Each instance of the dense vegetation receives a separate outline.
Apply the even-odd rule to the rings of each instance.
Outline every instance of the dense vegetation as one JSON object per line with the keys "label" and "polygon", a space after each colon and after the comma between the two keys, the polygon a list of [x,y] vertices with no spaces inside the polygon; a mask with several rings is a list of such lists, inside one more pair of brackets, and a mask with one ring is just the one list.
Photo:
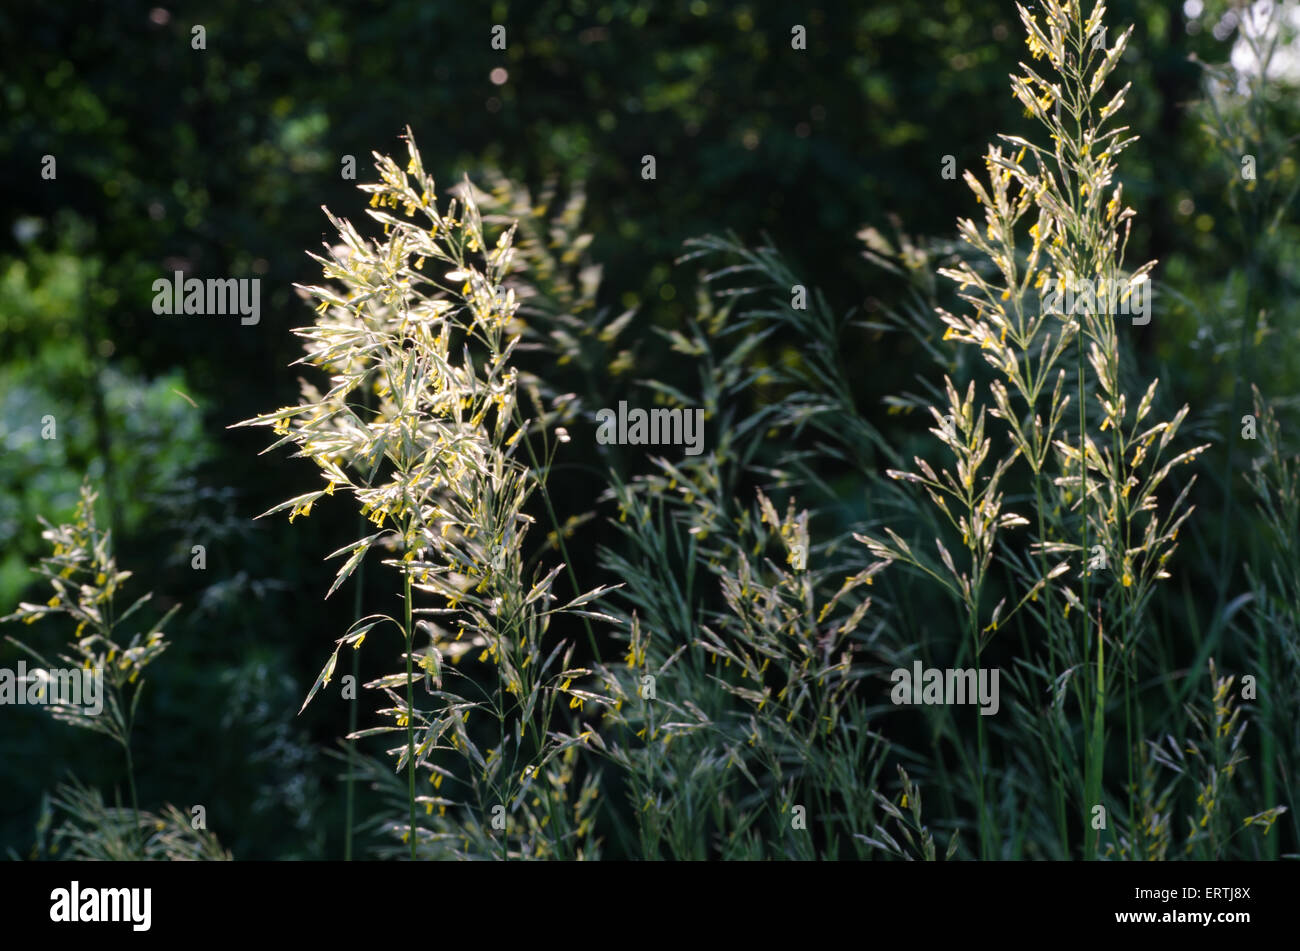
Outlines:
{"label": "dense vegetation", "polygon": [[[206,4],[199,13],[128,3],[77,10],[23,3],[2,11],[6,225],[0,240],[0,610],[37,623],[5,630],[47,658],[102,625],[74,661],[123,666],[115,744],[20,707],[3,708],[1,841],[15,855],[288,858],[363,855],[625,857],[859,856],[1269,858],[1299,852],[1300,513],[1293,427],[1297,406],[1297,4],[1117,2],[1097,25],[1091,8],[1035,4],[1039,24],[1064,17],[1060,51],[1002,2],[872,3],[855,12],[806,5],[555,1],[532,4]],[[1136,279],[1150,260],[1151,321],[1043,318],[1033,268]],[[890,672],[913,665],[1000,668],[1001,709],[892,703]],[[154,282],[174,274],[261,281],[260,320],[156,314]],[[598,439],[597,411],[620,406],[704,411],[703,452]],[[83,608],[109,602],[154,595],[130,622]],[[338,681],[352,671],[381,687],[344,701]],[[279,438],[315,462],[256,455]],[[289,500],[293,524],[259,515]],[[213,835],[190,835],[195,804]],[[28,656],[4,641],[0,668]]]}

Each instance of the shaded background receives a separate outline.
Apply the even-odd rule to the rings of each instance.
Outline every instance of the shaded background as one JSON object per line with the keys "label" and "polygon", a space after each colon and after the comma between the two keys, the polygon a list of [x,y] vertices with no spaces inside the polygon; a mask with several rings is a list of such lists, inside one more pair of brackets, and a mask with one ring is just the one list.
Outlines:
{"label": "shaded background", "polygon": [[[340,734],[341,705],[294,715],[330,643],[350,621],[350,597],[322,602],[335,568],[320,559],[352,537],[353,517],[340,506],[293,526],[250,518],[314,482],[310,465],[258,457],[264,435],[227,425],[296,401],[298,342],[288,331],[312,316],[291,286],[318,280],[318,268],[304,253],[330,237],[320,205],[361,223],[363,198],[339,173],[344,155],[356,156],[358,182],[369,179],[371,149],[398,155],[408,123],[440,184],[497,169],[534,190],[553,180],[563,194],[584,182],[591,258],[603,265],[599,307],[634,311],[635,366],[605,384],[611,406],[650,377],[692,393],[697,373],[650,330],[679,327],[695,305],[697,266],[674,264],[686,237],[730,230],[748,242],[768,233],[806,285],[821,290],[837,311],[879,315],[908,296],[908,285],[866,262],[856,233],[865,225],[946,239],[975,206],[963,182],[940,177],[943,156],[974,169],[995,132],[1030,129],[1006,82],[1025,52],[1013,4],[998,0],[873,0],[860,4],[649,2],[628,0],[466,4],[418,1],[375,3],[7,3],[0,15],[0,154],[5,172],[0,181],[0,614],[36,592],[27,569],[45,549],[36,518],[66,519],[85,474],[99,484],[118,534],[118,564],[138,573],[128,597],[152,588],[161,607],[180,601],[169,651],[152,671],[135,745],[142,802],[204,803],[215,831],[239,858],[338,857],[342,801],[336,767],[318,752]],[[1244,311],[1270,303],[1254,377],[1283,404],[1295,391],[1295,220],[1263,250],[1231,212],[1238,161],[1202,129],[1203,69],[1189,58],[1226,62],[1236,39],[1229,3],[1114,2],[1108,21],[1138,25],[1122,71],[1133,84],[1126,120],[1143,138],[1120,162],[1126,197],[1138,212],[1128,260],[1160,259],[1155,319],[1130,338],[1145,374],[1161,376],[1172,405],[1190,402],[1192,434],[1222,445],[1248,407],[1232,404],[1234,355]],[[0,845],[22,853],[30,843],[41,793],[71,771],[87,782],[121,783],[115,753],[24,708],[0,714]],[[882,397],[912,387],[927,358],[911,339],[857,328],[843,342],[861,407],[906,456],[927,438],[923,420],[888,414]],[[261,321],[154,316],[152,282],[180,269],[199,277],[261,278]],[[1214,610],[1223,528],[1207,518],[1182,577],[1187,616]],[[1295,94],[1266,104],[1262,125],[1278,136],[1273,169],[1294,178]],[[589,510],[600,485],[567,478],[553,488],[562,516]],[[604,582],[592,551],[611,537],[596,519],[575,552],[579,577]],[[1208,456],[1200,489],[1202,509],[1222,510],[1224,456]],[[566,450],[573,471],[605,469],[591,426]],[[768,359],[797,358],[799,340],[776,340]],[[207,546],[208,570],[190,570],[191,545]],[[563,388],[571,368],[533,366]],[[791,50],[791,25],[807,27],[807,50]],[[377,570],[366,577],[378,601],[390,586]],[[58,439],[40,439],[40,419],[56,416]],[[490,48],[495,23],[506,25],[508,49]],[[641,180],[644,154],[656,156],[657,180]],[[193,25],[206,27],[206,50],[191,49]],[[56,157],[57,179],[40,178],[44,155]],[[31,638],[49,648],[62,636],[50,627]],[[0,665],[13,666],[18,654],[4,643]],[[649,462],[622,458],[631,473]]]}

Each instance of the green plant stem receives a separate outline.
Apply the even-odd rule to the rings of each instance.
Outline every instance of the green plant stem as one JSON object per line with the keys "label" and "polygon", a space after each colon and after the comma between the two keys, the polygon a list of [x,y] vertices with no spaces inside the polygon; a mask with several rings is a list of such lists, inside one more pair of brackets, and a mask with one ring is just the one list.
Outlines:
{"label": "green plant stem", "polygon": [[1131,858],[1137,858],[1137,838],[1134,808],[1137,790],[1134,757],[1134,742],[1132,728],[1132,710],[1130,685],[1133,678],[1130,670],[1131,650],[1121,642],[1121,648],[1125,653],[1123,672],[1124,678],[1125,734],[1128,770],[1128,788],[1127,803]]}
{"label": "green plant stem", "polygon": [[[1051,764],[1058,777],[1054,788],[1058,833],[1061,840],[1062,858],[1069,858],[1069,842],[1065,795],[1066,779],[1059,756]],[[1056,678],[1060,673],[1055,640],[1051,630],[1056,621],[1052,585],[1044,586],[1044,613],[1048,623],[1048,649],[1051,662],[1049,684],[1054,687]],[[1039,540],[1044,544],[1047,538],[1041,474],[1035,461],[1033,476]],[[1040,576],[1045,579],[1048,574],[1046,553],[1039,550]],[[1053,732],[1059,736],[1056,718],[1048,708]]]}
{"label": "green plant stem", "polygon": [[[346,778],[345,829],[344,860],[351,861],[353,853],[355,802],[356,740],[348,740],[348,774]],[[349,703],[349,735],[354,734],[357,728],[359,699],[357,688],[360,678],[359,652],[353,649],[352,656],[353,695]],[[363,558],[356,568],[353,608],[353,618],[354,624],[362,615],[365,563]],[[367,519],[358,512],[357,519],[357,537],[364,537]],[[370,403],[368,386],[362,386],[362,404],[368,412]]]}
{"label": "green plant stem", "polygon": [[[504,762],[505,754],[505,726],[506,714],[504,706],[504,697],[503,682],[498,663],[497,680],[497,713],[499,730],[498,735],[498,755]],[[503,862],[508,861],[508,815],[504,818],[505,826],[502,830],[501,849]],[[513,767],[507,777],[507,783],[501,790],[500,801],[503,808],[510,801],[509,783],[513,780]]]}
{"label": "green plant stem", "polygon": [[1086,843],[1087,858],[1096,859],[1099,850],[1100,830],[1091,828],[1092,809],[1100,805],[1104,756],[1104,715],[1105,693],[1104,638],[1099,619],[1097,641],[1096,688],[1089,748],[1088,778],[1087,782],[1088,790],[1085,814],[1089,827]]}
{"label": "green plant stem", "polygon": [[[353,849],[355,794],[356,740],[348,740],[348,774],[346,778],[345,831],[344,860],[351,862]],[[356,688],[360,678],[359,663],[359,651],[352,650],[352,671],[353,695],[349,703],[349,737],[356,732],[358,717],[358,698]],[[354,595],[354,621],[361,617],[363,580],[365,563],[364,558],[357,568],[356,585]],[[364,516],[358,515],[358,532],[364,534]]]}
{"label": "green plant stem", "polygon": [[[1098,636],[1098,692],[1094,700],[1093,721],[1091,729],[1085,728],[1086,737],[1085,784],[1083,811],[1085,860],[1096,859],[1099,838],[1092,826],[1094,806],[1100,805],[1102,736],[1100,731],[1104,724],[1101,689],[1104,672],[1101,666],[1101,640]],[[1087,471],[1087,425],[1083,329],[1081,325],[1077,354],[1077,388],[1079,400],[1080,450],[1080,476],[1083,574],[1082,593],[1084,646],[1085,654],[1091,647],[1091,616],[1089,605],[1090,570],[1088,566],[1089,546]]]}
{"label": "green plant stem", "polygon": [[132,806],[134,838],[136,839],[139,850],[139,856],[142,861],[145,857],[145,853],[140,824],[140,818],[137,793],[134,772],[133,760],[129,743],[129,726],[128,729],[128,737],[124,739],[123,746],[125,753],[128,783]]}
{"label": "green plant stem", "polygon": [[413,637],[411,592],[412,588],[409,570],[403,572],[404,580],[404,613],[406,644],[406,688],[407,710],[407,760],[410,854],[413,861],[417,859],[416,838],[416,815],[414,739],[413,666]]}
{"label": "green plant stem", "polygon": [[[1260,700],[1262,728],[1260,754],[1264,805],[1270,806],[1276,802],[1275,758],[1276,748],[1274,731],[1276,727],[1274,694],[1271,689],[1270,676],[1264,672],[1273,670],[1267,637],[1262,629],[1258,631],[1258,651],[1261,673],[1258,693]],[[1264,859],[1276,860],[1278,856],[1278,842],[1280,837],[1265,838]]]}

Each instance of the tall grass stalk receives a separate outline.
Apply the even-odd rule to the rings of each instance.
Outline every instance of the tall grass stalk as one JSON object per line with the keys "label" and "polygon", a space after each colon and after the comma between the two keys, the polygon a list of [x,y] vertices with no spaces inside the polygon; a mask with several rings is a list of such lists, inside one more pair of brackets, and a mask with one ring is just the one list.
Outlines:
{"label": "tall grass stalk", "polygon": [[[1028,65],[1011,79],[1013,93],[1048,132],[1049,145],[1007,134],[987,152],[987,187],[968,171],[965,178],[985,212],[984,228],[965,218],[957,223],[963,240],[992,265],[990,275],[964,260],[939,272],[952,279],[974,315],[958,316],[940,307],[946,338],[974,346],[993,371],[990,413],[1006,426],[996,445],[981,432],[978,439],[952,441],[947,422],[971,417],[975,382],[961,405],[950,394],[948,413],[930,409],[940,425],[933,431],[954,454],[955,468],[937,473],[919,459],[920,473],[892,472],[893,476],[921,485],[953,526],[969,554],[969,567],[961,570],[938,538],[934,539],[941,566],[897,536],[864,538],[875,556],[909,564],[941,582],[959,602],[981,634],[992,633],[1025,607],[1048,633],[1047,688],[1071,683],[1083,718],[1083,769],[1078,801],[1084,857],[1095,858],[1101,849],[1096,807],[1106,808],[1104,775],[1107,721],[1114,671],[1127,681],[1129,647],[1142,629],[1140,611],[1172,552],[1178,527],[1190,512],[1184,490],[1162,518],[1153,493],[1177,462],[1190,462],[1204,447],[1190,450],[1154,469],[1185,413],[1140,432],[1136,428],[1150,411],[1157,383],[1150,384],[1131,422],[1122,388],[1117,324],[1154,266],[1154,261],[1128,272],[1122,265],[1133,211],[1123,206],[1114,159],[1136,139],[1110,122],[1123,105],[1128,86],[1101,100],[1103,85],[1125,50],[1132,27],[1107,46],[1102,3],[1085,19],[1076,0],[1050,1],[1041,8],[1044,21],[1020,7],[1032,58],[1046,59],[1056,76],[1046,79]],[[986,616],[979,596],[999,531],[1034,524],[1039,535],[1028,544],[1035,561],[1005,560],[1003,567],[1024,593],[1004,612],[1005,598]],[[1026,463],[1037,511],[1033,521],[1002,511],[998,481],[1018,462]],[[1073,351],[1074,393],[1063,392],[1063,361]],[[1076,403],[1077,430],[1071,436],[1063,422],[1071,399]],[[979,464],[992,454],[999,462],[990,474],[979,475]],[[1034,219],[1024,240],[1018,224],[1031,211]],[[947,506],[957,500],[965,514],[954,520]],[[1095,438],[1110,430],[1110,447],[1100,449]],[[1069,559],[1048,567],[1048,556],[1078,558],[1077,568]],[[1100,420],[1090,418],[1088,403],[1100,403]],[[1068,616],[1077,611],[1077,630],[1070,635]],[[983,791],[976,788],[982,830]],[[1120,649],[1106,652],[1108,636]],[[1056,385],[1042,406],[1052,376]]]}
{"label": "tall grass stalk", "polygon": [[[305,382],[300,403],[236,425],[270,427],[281,437],[271,448],[288,443],[319,466],[325,487],[290,499],[265,514],[289,509],[290,522],[339,489],[380,529],[334,552],[346,558],[326,596],[333,594],[373,547],[392,553],[382,562],[401,574],[402,620],[378,612],[357,618],[343,635],[307,695],[304,707],[332,680],[341,647],[360,648],[369,631],[391,625],[400,632],[402,668],[366,685],[388,697],[392,725],[350,732],[351,739],[400,731],[404,743],[390,751],[405,774],[404,823],[395,826],[414,860],[423,842],[433,852],[458,837],[467,851],[471,836],[450,830],[470,828],[482,850],[508,858],[513,838],[524,849],[555,850],[567,830],[512,820],[528,787],[547,784],[539,799],[565,794],[565,784],[540,771],[566,748],[546,738],[558,695],[568,695],[575,710],[591,695],[571,685],[586,670],[568,667],[563,643],[544,654],[542,641],[552,617],[564,613],[603,618],[586,606],[605,593],[595,588],[558,607],[550,588],[562,565],[536,578],[525,577],[523,548],[531,518],[524,509],[546,475],[517,461],[514,452],[527,431],[516,412],[517,371],[510,362],[522,336],[515,292],[503,284],[512,267],[514,227],[505,227],[490,244],[469,183],[440,211],[434,184],[408,131],[406,170],[376,152],[380,182],[358,186],[371,197],[370,216],[383,225],[386,241],[368,242],[349,223],[326,212],[342,242],[316,261],[340,285],[303,288],[319,302],[317,323],[296,331],[307,342],[304,362],[329,372],[331,388],[323,394]],[[460,802],[417,793],[416,775],[424,769],[437,790],[448,776],[471,798]],[[470,649],[495,672],[490,689],[456,668]],[[490,719],[495,746],[484,755],[466,726],[475,712]],[[416,677],[437,705],[424,712],[415,705]],[[417,825],[416,804],[439,812],[430,829]],[[450,771],[435,762],[450,753],[463,759],[460,771]],[[467,811],[455,825],[445,814],[449,805]],[[433,597],[432,607],[415,607],[416,593]],[[359,405],[351,396],[361,388],[373,389]],[[443,688],[450,678],[460,690]]]}
{"label": "tall grass stalk", "polygon": [[[180,608],[176,604],[151,625],[125,640],[123,628],[154,596],[146,592],[119,614],[115,610],[116,597],[134,573],[118,569],[111,530],[102,530],[96,516],[97,495],[85,481],[72,521],[55,526],[42,519],[44,537],[52,546],[52,554],[41,559],[34,571],[49,582],[55,594],[44,604],[20,603],[17,610],[0,621],[33,624],[46,617],[62,617],[76,626],[58,659],[69,669],[91,671],[103,676],[103,711],[97,711],[79,691],[80,703],[71,702],[67,696],[50,697],[44,707],[55,720],[111,738],[122,750],[131,810],[106,808],[100,793],[73,781],[58,788],[53,803],[68,817],[53,838],[69,847],[69,857],[110,860],[164,858],[229,858],[210,831],[192,827],[190,819],[168,804],[160,817],[140,809],[131,737],[145,681],[143,671],[165,651],[169,643],[163,628]],[[57,669],[43,654],[11,636],[6,638],[41,664],[30,676],[41,681],[41,691],[53,690],[49,672]]]}

